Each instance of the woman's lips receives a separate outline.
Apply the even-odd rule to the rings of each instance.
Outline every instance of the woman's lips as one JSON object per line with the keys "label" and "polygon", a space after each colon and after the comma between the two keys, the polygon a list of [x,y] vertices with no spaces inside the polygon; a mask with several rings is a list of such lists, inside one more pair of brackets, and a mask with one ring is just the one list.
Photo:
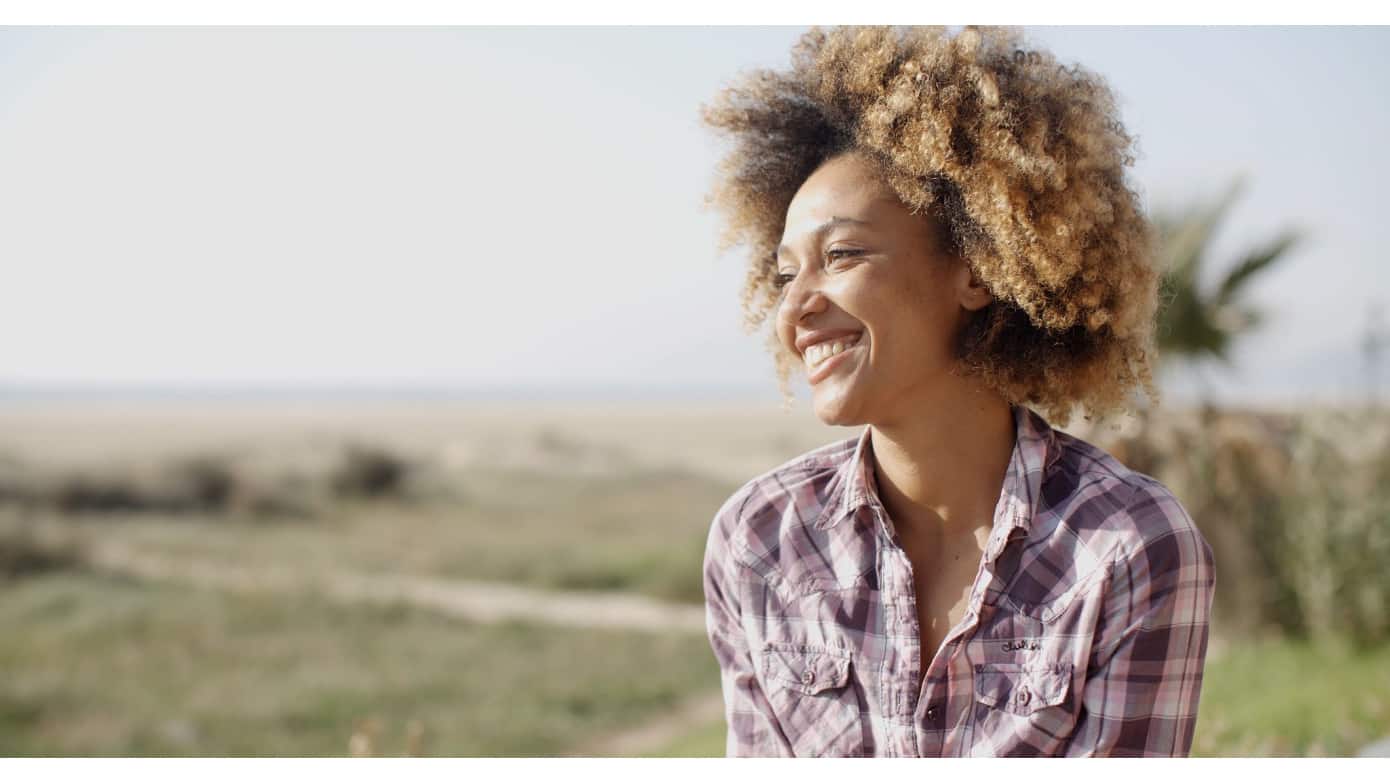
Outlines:
{"label": "woman's lips", "polygon": [[817,364],[808,374],[808,383],[813,385],[823,380],[838,368],[850,354],[854,354],[862,348],[863,342],[862,336],[854,345]]}

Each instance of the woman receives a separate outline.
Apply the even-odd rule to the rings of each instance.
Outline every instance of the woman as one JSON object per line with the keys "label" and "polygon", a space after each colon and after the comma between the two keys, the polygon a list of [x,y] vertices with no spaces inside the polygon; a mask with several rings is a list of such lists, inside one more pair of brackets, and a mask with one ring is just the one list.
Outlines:
{"label": "woman", "polygon": [[721,507],[711,527],[704,566],[708,632],[722,672],[730,755],[1185,755],[1191,749],[1214,583],[1211,548],[1165,486],[1047,423],[1033,408],[1064,426],[1075,406],[1095,416],[1125,408],[1135,388],[1157,399],[1150,371],[1156,286],[1146,221],[1124,178],[1130,144],[1106,85],[1089,72],[1023,46],[1015,30],[814,29],[798,43],[789,72],[756,71],[705,108],[705,123],[734,138],[711,200],[728,219],[727,240],[752,250],[744,302],[751,327],[775,314],[772,342],[784,394],[792,369],[805,369],[816,416],[829,425],[867,425],[860,436],[812,451],[748,482]]}

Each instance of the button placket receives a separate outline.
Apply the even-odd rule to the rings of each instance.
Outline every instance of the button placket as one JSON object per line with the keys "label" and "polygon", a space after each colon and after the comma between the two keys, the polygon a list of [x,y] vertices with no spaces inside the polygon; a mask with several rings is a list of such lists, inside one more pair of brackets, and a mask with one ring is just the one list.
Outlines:
{"label": "button placket", "polygon": [[886,536],[881,538],[878,553],[878,565],[886,633],[894,651],[894,663],[885,669],[881,687],[882,701],[896,720],[910,722],[915,705],[914,699],[917,682],[917,668],[920,655],[915,613],[911,605],[914,596],[910,562],[895,541]]}

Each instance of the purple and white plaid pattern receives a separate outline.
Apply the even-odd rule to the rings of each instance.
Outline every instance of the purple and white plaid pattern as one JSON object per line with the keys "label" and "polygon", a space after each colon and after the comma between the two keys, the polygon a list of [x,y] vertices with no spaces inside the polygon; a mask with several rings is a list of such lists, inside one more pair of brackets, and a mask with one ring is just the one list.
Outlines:
{"label": "purple and white plaid pattern", "polygon": [[721,669],[729,756],[995,756],[1028,755],[1175,756],[1189,753],[1201,685],[1214,583],[1212,550],[1178,501],[1156,479],[1130,470],[1099,448],[1051,427],[1033,411],[1016,405],[1017,441],[994,516],[994,526],[963,620],[950,631],[923,678],[911,567],[875,490],[868,433],[814,450],[745,484],[720,508],[711,527],[703,570],[709,639]]}

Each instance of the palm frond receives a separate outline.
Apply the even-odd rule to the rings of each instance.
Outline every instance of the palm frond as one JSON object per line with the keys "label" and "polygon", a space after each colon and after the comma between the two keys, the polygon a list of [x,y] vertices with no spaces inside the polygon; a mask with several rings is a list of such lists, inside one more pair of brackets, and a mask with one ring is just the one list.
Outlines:
{"label": "palm frond", "polygon": [[1298,241],[1298,233],[1289,230],[1264,246],[1251,252],[1228,272],[1219,285],[1214,300],[1216,305],[1223,306],[1232,302],[1236,295],[1251,278],[1277,260],[1283,257],[1287,250]]}
{"label": "palm frond", "polygon": [[1244,188],[1244,178],[1236,178],[1220,196],[1208,203],[1176,213],[1157,213],[1150,218],[1155,227],[1156,251],[1162,266],[1156,336],[1162,359],[1167,363],[1184,362],[1199,365],[1202,360],[1213,359],[1230,365],[1232,360],[1229,348],[1234,340],[1258,327],[1265,316],[1258,308],[1242,303],[1241,296],[1249,282],[1286,255],[1287,250],[1299,239],[1295,231],[1286,231],[1275,239],[1259,245],[1228,270],[1213,290],[1201,283],[1202,266],[1208,261],[1209,247],[1221,223]]}
{"label": "palm frond", "polygon": [[1179,280],[1196,282],[1209,245],[1217,229],[1244,188],[1244,180],[1238,177],[1227,188],[1225,192],[1213,201],[1196,207],[1175,218],[1162,218],[1158,219],[1160,242],[1160,255],[1165,269]]}

